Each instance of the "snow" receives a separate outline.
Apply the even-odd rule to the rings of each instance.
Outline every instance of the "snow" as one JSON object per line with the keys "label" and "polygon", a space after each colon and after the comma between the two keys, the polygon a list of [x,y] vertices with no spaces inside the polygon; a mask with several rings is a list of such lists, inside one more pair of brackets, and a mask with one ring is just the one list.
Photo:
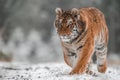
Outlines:
{"label": "snow", "polygon": [[44,63],[34,64],[20,63],[16,62],[18,63],[12,62],[14,63],[5,63],[1,62],[0,65],[0,80],[120,80],[120,66],[113,66],[109,67],[106,73],[104,74],[98,73],[96,69],[96,65],[94,65],[94,70],[97,74],[96,76],[88,75],[89,74],[77,75],[68,75],[71,70],[71,68],[64,63]]}

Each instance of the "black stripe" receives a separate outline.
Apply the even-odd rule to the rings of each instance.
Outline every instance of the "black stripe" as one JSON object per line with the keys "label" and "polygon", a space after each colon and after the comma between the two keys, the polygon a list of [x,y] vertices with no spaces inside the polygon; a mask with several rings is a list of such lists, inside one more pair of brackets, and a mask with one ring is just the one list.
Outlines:
{"label": "black stripe", "polygon": [[82,37],[76,42],[76,44],[80,42],[86,35],[87,31],[83,33],[84,34],[80,36]]}
{"label": "black stripe", "polygon": [[80,35],[79,35],[71,41],[72,44],[75,40],[78,40],[76,39],[80,37]]}
{"label": "black stripe", "polygon": [[102,46],[95,48],[98,50],[102,50],[106,47],[103,45]]}
{"label": "black stripe", "polygon": [[68,56],[75,56],[75,59],[77,57],[76,53],[72,52],[69,52]]}
{"label": "black stripe", "polygon": [[80,45],[77,49],[77,50],[81,49],[84,45]]}
{"label": "black stripe", "polygon": [[100,64],[97,66],[102,67],[105,65]]}

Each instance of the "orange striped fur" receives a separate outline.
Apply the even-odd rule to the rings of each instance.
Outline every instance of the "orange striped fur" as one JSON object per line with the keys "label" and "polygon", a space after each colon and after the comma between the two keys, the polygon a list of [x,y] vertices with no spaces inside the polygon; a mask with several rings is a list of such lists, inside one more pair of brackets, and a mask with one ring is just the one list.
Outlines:
{"label": "orange striped fur", "polygon": [[96,53],[97,61],[98,72],[105,73],[107,69],[107,58],[106,60],[107,54],[108,36],[108,30],[104,16],[102,12],[97,9],[93,7],[88,7],[90,8],[83,8],[79,9],[75,8],[68,10],[62,10],[61,8],[57,8],[56,11],[56,18],[54,23],[57,30],[58,35],[59,35],[63,51],[65,63],[66,62],[72,69],[71,73],[70,71],[71,76],[73,74],[82,74],[86,72],[87,73],[91,72],[91,68],[90,68],[92,60],[92,56],[95,52]]}

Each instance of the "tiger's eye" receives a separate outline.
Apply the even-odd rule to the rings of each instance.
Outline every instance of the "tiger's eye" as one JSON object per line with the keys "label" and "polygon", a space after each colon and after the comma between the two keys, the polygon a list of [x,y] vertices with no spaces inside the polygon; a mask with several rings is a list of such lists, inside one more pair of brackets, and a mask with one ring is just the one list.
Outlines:
{"label": "tiger's eye", "polygon": [[74,15],[74,18],[77,18],[77,15]]}

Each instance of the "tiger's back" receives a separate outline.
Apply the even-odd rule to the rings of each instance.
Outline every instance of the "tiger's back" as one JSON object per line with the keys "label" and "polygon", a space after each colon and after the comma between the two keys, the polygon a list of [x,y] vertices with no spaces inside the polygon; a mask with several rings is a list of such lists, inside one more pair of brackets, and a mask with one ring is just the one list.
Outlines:
{"label": "tiger's back", "polygon": [[[83,16],[86,16],[88,20],[88,27],[89,25],[88,29],[89,27],[92,31],[93,36],[96,36],[95,42],[98,43],[100,43],[100,41],[105,41],[106,45],[108,42],[108,38],[109,34],[108,36],[108,30],[105,19],[104,14],[99,10],[93,7],[89,7],[91,8],[84,8],[80,9],[81,14],[83,14]],[[100,40],[103,39],[105,40]]]}
{"label": "tiger's back", "polygon": [[[61,10],[60,8],[56,9],[57,17],[56,15],[55,25],[57,29],[59,37],[60,37],[61,42],[63,50],[65,62],[74,69],[69,73],[72,74],[80,74],[86,72],[91,72],[91,66],[92,58],[93,53],[96,53],[98,67],[98,71],[103,73],[106,71],[107,67],[107,62],[106,58],[107,54],[108,34],[108,30],[107,27],[103,13],[98,10],[98,9],[91,7],[89,8],[85,8],[79,9],[73,8],[72,10],[66,11]],[[67,14],[69,16],[65,17],[67,16],[63,16]],[[56,22],[57,20],[58,22],[58,23]]]}

